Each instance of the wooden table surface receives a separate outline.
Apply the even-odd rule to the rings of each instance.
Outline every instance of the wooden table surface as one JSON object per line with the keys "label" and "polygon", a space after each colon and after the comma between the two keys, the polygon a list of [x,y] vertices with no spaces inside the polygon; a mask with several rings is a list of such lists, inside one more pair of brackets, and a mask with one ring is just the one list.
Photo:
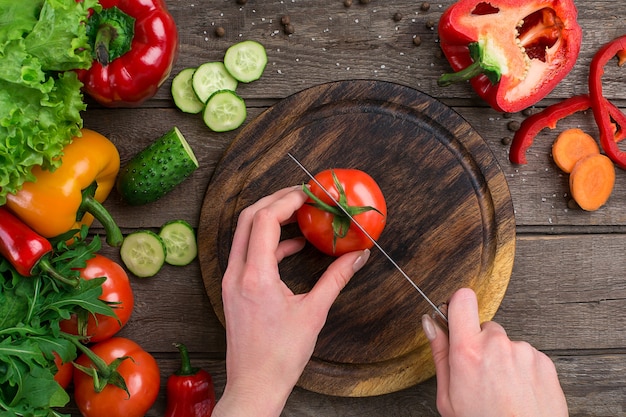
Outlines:
{"label": "wooden table surface", "polygon": [[[392,0],[353,1],[349,8],[340,0],[250,0],[243,6],[232,0],[167,0],[168,7],[177,22],[180,38],[179,56],[173,73],[209,61],[221,61],[226,49],[235,42],[251,38],[265,44],[269,62],[261,80],[237,88],[248,106],[248,123],[277,101],[311,86],[331,81],[361,79],[388,81],[417,89],[442,101],[463,116],[485,139],[505,173],[514,206],[517,236],[513,271],[507,291],[495,319],[504,325],[512,339],[525,339],[554,359],[568,400],[571,416],[626,416],[626,212],[626,172],[618,169],[615,189],[607,205],[594,213],[569,207],[568,177],[560,172],[550,159],[550,146],[558,130],[577,126],[597,136],[597,129],[590,111],[563,120],[554,131],[543,130],[528,153],[529,164],[515,167],[508,161],[508,148],[502,139],[512,136],[510,122],[521,122],[527,113],[506,115],[493,110],[480,100],[467,83],[440,89],[436,83],[438,76],[450,69],[439,48],[436,26],[443,11],[454,1],[431,2],[425,11],[420,1]],[[184,114],[175,108],[170,94],[171,76],[154,97],[139,108],[105,109],[90,101],[84,114],[85,126],[106,135],[118,146],[123,163],[172,127],[177,125],[193,147],[201,166],[188,180],[159,201],[138,208],[125,205],[114,191],[105,203],[125,233],[140,229],[156,229],[170,219],[186,219],[197,228],[202,201],[216,165],[238,132],[212,133],[197,115]],[[130,321],[120,334],[133,339],[154,354],[161,368],[163,389],[149,416],[162,416],[165,406],[165,380],[178,364],[174,341],[187,344],[194,363],[212,372],[218,397],[225,384],[225,334],[205,292],[198,260],[185,268],[165,266],[157,276],[147,279],[132,278],[136,306]],[[399,392],[374,397],[350,398],[327,396],[296,388],[286,406],[283,416],[436,416],[434,378]],[[536,109],[587,90],[588,67],[594,53],[603,44],[626,32],[626,21],[615,0],[576,0],[583,37],[581,52],[572,71]],[[626,103],[625,72],[611,60],[603,80],[605,94],[624,110]],[[294,33],[286,35],[280,18],[289,15]],[[118,251],[105,247],[103,253],[119,260]],[[219,26],[226,31],[221,38],[214,33]],[[103,231],[95,224],[94,233]]]}

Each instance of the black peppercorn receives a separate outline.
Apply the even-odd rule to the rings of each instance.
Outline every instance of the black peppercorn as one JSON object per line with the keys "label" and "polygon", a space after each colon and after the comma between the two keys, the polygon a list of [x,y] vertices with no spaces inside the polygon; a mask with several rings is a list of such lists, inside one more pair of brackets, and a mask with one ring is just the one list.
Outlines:
{"label": "black peppercorn", "polygon": [[220,26],[215,29],[215,35],[218,37],[223,37],[225,34],[226,33],[224,28]]}
{"label": "black peppercorn", "polygon": [[516,121],[517,120],[513,120],[509,122],[508,121],[507,127],[509,130],[514,132],[520,129],[520,122]]}
{"label": "black peppercorn", "polygon": [[401,21],[403,16],[402,15],[401,13],[397,12],[393,15],[393,20],[397,22]]}
{"label": "black peppercorn", "polygon": [[426,2],[423,2],[421,5],[420,9],[423,11],[428,11],[430,8],[430,3]]}

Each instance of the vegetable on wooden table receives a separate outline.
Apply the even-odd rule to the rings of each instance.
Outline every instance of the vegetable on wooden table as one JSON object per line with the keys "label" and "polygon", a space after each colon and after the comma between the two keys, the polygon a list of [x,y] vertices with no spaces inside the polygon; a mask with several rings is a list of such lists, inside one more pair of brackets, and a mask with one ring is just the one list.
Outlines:
{"label": "vegetable on wooden table", "polygon": [[521,2],[517,0],[494,0],[487,2],[480,0],[460,0],[448,8],[440,18],[438,30],[442,50],[455,73],[442,75],[437,83],[443,87],[455,82],[469,80],[477,94],[498,111],[515,112],[522,110],[538,102],[553,90],[574,66],[581,46],[582,30],[577,21],[577,10],[572,0],[533,0]]}
{"label": "vegetable on wooden table", "polygon": [[[300,229],[306,239],[319,250],[327,255],[336,256],[353,251],[371,248],[373,243],[328,196],[312,179],[307,186],[303,186],[303,191],[310,197],[296,213],[297,222]],[[319,172],[315,178],[352,217],[375,239],[380,236],[386,224],[387,208],[383,194],[375,180],[365,172],[355,169],[330,169]]]}
{"label": "vegetable on wooden table", "polygon": [[95,217],[106,229],[107,243],[112,246],[119,246],[124,238],[114,220],[102,204],[108,196],[114,185],[120,164],[119,154],[114,144],[105,137],[92,130],[81,129],[82,136],[74,138],[72,142],[63,148],[62,164],[54,171],[48,171],[38,167],[33,167],[34,181],[25,183],[19,192],[7,196],[7,207],[27,224],[44,237],[53,238],[74,229],[80,229],[81,225],[91,225]]}
{"label": "vegetable on wooden table", "polygon": [[79,306],[93,313],[113,315],[112,308],[99,299],[103,278],[88,281],[80,280],[77,268],[84,267],[86,260],[91,258],[101,247],[99,239],[95,238],[89,242],[85,240],[88,230],[84,227],[70,245],[64,240],[52,241],[54,250],[50,259],[52,266],[63,275],[80,281],[79,286],[63,286],[46,274],[39,274],[26,279],[6,260],[0,256],[0,369],[7,370],[0,373],[0,414],[19,416],[45,416],[60,415],[56,408],[66,406],[70,400],[69,396],[59,383],[66,381],[59,373],[56,362],[62,362],[63,371],[78,356],[75,337],[59,331],[59,322],[70,316]]}
{"label": "vegetable on wooden table", "polygon": [[81,114],[86,108],[81,90],[82,85],[73,70],[90,66],[92,61],[85,26],[90,9],[100,9],[96,0],[30,0],[26,1],[0,0],[0,16],[2,20],[0,35],[0,55],[2,59],[0,79],[0,153],[2,160],[0,167],[0,205],[4,204],[7,195],[18,191],[24,182],[35,180],[30,170],[35,166],[40,166],[45,170],[57,168],[60,163],[59,157],[64,147],[78,134],[83,122]]}
{"label": "vegetable on wooden table", "polygon": [[553,144],[552,149],[553,158],[557,166],[566,173],[571,173],[576,163],[584,157],[594,154],[599,154],[600,150],[598,145],[593,137],[578,128],[572,128],[562,131]]}
{"label": "vegetable on wooden table", "polygon": [[143,205],[157,200],[169,192],[193,173],[199,165],[192,149],[178,128],[174,127],[169,131],[137,154],[122,168],[116,182],[117,189],[125,202],[131,205]]}
{"label": "vegetable on wooden table", "polygon": [[167,383],[167,407],[165,413],[165,417],[205,417],[210,416],[215,406],[216,401],[213,381],[211,376],[206,370],[196,367],[192,367],[186,346],[177,342],[175,345],[179,350],[181,359],[181,366],[175,373],[169,376]]}
{"label": "vegetable on wooden table", "polygon": [[165,243],[161,237],[155,233],[149,230],[138,230],[127,235],[124,240],[120,249],[121,259],[130,272],[136,276],[142,278],[151,277],[157,274],[161,269],[165,262],[167,251]]}
{"label": "vegetable on wooden table", "polygon": [[[626,61],[626,34],[603,45],[594,56],[590,64],[589,81],[589,88],[592,111],[600,133],[600,143],[603,150],[612,161],[622,169],[626,169],[626,152],[618,148],[614,133],[616,128],[611,119],[612,113],[607,112],[607,99],[603,96],[602,81],[605,66],[610,60],[616,56],[618,57],[618,65],[622,66]],[[624,134],[626,130],[626,124],[623,117],[620,120],[614,117],[617,126],[617,130]]]}
{"label": "vegetable on wooden table", "polygon": [[78,280],[67,277],[56,270],[52,265],[50,261],[50,256],[53,250],[52,244],[45,238],[39,235],[4,207],[0,206],[0,255],[10,262],[11,264],[20,275],[27,277],[35,276],[41,273],[47,274],[62,283],[74,286],[78,286]]}
{"label": "vegetable on wooden table", "polygon": [[127,274],[120,264],[102,255],[98,254],[86,261],[85,267],[79,269],[80,277],[86,280],[98,278],[106,278],[102,285],[102,294],[99,299],[109,304],[114,312],[114,316],[109,316],[98,314],[92,314],[86,309],[80,308],[68,319],[60,322],[60,329],[67,333],[80,336],[85,342],[96,343],[108,339],[120,331],[129,322],[134,306],[134,294]]}
{"label": "vegetable on wooden table", "polygon": [[84,84],[84,91],[101,104],[108,107],[137,106],[154,95],[169,76],[177,57],[179,37],[174,19],[168,11],[164,0],[99,0],[103,10],[94,12],[87,23],[87,33],[90,39],[93,56],[93,64],[90,68],[78,71],[79,78]]}
{"label": "vegetable on wooden table", "polygon": [[196,257],[198,252],[195,232],[191,225],[186,220],[172,220],[164,224],[159,231],[158,235],[164,242],[166,249],[166,255],[165,262],[171,265],[180,266],[185,266],[192,262]]}
{"label": "vegetable on wooden table", "polygon": [[569,181],[570,191],[574,200],[583,210],[590,211],[597,210],[607,202],[612,192],[615,181],[615,168],[611,159],[604,155],[597,153],[584,157],[576,163],[570,174]]}
{"label": "vegetable on wooden table", "polygon": [[160,387],[160,373],[158,365],[153,356],[146,351],[138,344],[130,339],[119,337],[114,337],[93,345],[89,349],[79,346],[83,352],[75,362],[75,368],[73,377],[74,385],[74,400],[81,413],[85,417],[143,417],[152,406],[157,398]]}

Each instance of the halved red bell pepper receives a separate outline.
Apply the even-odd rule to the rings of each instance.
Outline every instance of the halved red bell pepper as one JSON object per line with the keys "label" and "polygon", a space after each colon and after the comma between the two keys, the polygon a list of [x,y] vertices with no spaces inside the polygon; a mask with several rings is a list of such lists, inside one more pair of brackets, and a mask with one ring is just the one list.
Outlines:
{"label": "halved red bell pepper", "polygon": [[84,83],[84,91],[101,104],[108,107],[137,106],[155,95],[161,85],[169,76],[177,56],[179,39],[175,21],[168,11],[164,0],[99,0],[103,10],[91,14],[87,26],[87,33],[90,38],[95,61],[89,69],[77,71],[79,78]]}
{"label": "halved red bell pepper", "polygon": [[442,87],[460,81],[469,80],[478,95],[488,102],[491,107],[499,111],[517,112],[537,103],[552,91],[574,66],[581,46],[582,30],[577,21],[577,10],[572,0],[492,0],[488,1],[472,0],[460,0],[445,11],[440,20],[438,29],[442,51],[456,73],[443,75],[438,82]]}

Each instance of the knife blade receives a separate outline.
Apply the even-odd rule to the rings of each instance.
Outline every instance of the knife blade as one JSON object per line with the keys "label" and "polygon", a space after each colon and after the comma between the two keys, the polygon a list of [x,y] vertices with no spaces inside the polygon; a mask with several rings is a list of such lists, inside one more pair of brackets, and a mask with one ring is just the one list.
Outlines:
{"label": "knife blade", "polygon": [[288,152],[287,154],[298,166],[332,201],[350,220],[373,244],[406,280],[423,298],[433,309],[437,316],[447,324],[449,319],[447,317],[442,311],[408,275],[399,265],[380,245],[350,213],[341,205],[338,202],[332,195],[295,156]]}

